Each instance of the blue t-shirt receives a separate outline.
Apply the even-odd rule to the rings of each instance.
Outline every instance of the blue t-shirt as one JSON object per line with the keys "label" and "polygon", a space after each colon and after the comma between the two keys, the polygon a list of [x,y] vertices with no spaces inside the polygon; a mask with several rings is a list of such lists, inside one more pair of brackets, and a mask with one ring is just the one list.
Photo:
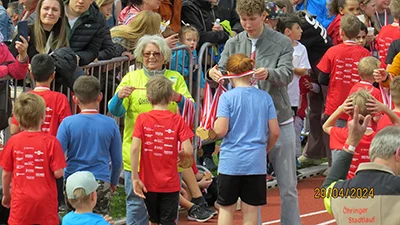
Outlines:
{"label": "blue t-shirt", "polygon": [[251,87],[237,87],[221,95],[218,106],[217,117],[224,117],[229,119],[229,128],[227,133],[222,142],[219,161],[218,172],[227,175],[259,175],[266,174],[266,152],[268,133],[268,124],[269,120],[277,118],[275,108],[271,97],[267,92]]}
{"label": "blue t-shirt", "polygon": [[[100,114],[77,114],[65,118],[60,125],[58,130],[57,137],[61,144],[64,152],[66,152],[67,160],[67,166],[65,170],[65,180],[70,175],[78,171],[88,171],[92,172],[96,179],[111,183],[112,185],[116,185],[118,183],[119,175],[122,165],[122,154],[121,139],[119,129],[114,119]],[[110,160],[112,169],[110,172]]]}
{"label": "blue t-shirt", "polygon": [[94,225],[109,225],[109,223],[100,215],[93,213],[81,213],[83,214],[75,213],[74,210],[63,217],[62,221],[62,225],[89,225],[87,224]]}

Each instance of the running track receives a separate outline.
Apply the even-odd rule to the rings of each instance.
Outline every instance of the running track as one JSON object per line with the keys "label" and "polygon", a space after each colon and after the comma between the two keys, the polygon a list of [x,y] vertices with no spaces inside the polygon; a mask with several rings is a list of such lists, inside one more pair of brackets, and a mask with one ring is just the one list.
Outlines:
{"label": "running track", "polygon": [[[320,187],[326,177],[318,176],[316,177],[312,177],[298,181],[299,200],[301,219],[302,225],[336,225],[335,221],[331,215],[327,213],[325,209],[323,204],[323,200],[319,199],[314,199],[314,187]],[[267,205],[263,207],[261,212],[262,216],[263,225],[276,225],[280,224],[280,201],[278,188],[274,188],[272,189],[268,189],[267,194]],[[187,220],[187,212],[180,215],[179,221],[179,225],[199,225],[200,223]],[[237,211],[235,215],[234,221],[234,225],[240,225],[242,224],[240,211]],[[217,216],[209,221],[202,224],[217,225]]]}

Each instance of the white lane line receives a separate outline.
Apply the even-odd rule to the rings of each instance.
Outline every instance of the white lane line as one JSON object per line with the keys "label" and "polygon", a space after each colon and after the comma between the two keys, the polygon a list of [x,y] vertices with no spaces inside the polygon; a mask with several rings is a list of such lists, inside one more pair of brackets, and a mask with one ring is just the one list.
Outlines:
{"label": "white lane line", "polygon": [[330,220],[322,223],[316,224],[319,225],[328,225],[336,222],[336,220],[334,219],[332,220]]}
{"label": "white lane line", "polygon": [[[300,218],[307,217],[315,215],[322,214],[327,212],[327,210],[320,210],[322,211],[318,211],[305,214],[301,215],[300,214]],[[262,223],[262,225],[266,225],[271,224],[278,223],[282,220],[278,219],[280,220],[276,220]]]}

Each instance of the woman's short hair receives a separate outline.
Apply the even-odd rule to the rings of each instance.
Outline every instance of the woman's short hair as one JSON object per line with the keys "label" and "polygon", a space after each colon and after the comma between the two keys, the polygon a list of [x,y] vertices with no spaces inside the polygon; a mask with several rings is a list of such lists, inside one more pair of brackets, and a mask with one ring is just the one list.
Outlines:
{"label": "woman's short hair", "polygon": [[172,56],[171,50],[168,45],[165,39],[159,35],[146,35],[139,39],[134,54],[138,62],[143,62],[143,53],[144,49],[148,44],[152,44],[156,45],[159,49],[164,58],[164,63],[170,62],[171,58],[171,54]]}

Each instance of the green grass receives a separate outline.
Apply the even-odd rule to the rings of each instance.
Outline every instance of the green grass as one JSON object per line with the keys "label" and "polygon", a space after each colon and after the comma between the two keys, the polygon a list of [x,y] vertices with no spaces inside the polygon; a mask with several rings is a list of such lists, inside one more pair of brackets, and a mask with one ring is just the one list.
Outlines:
{"label": "green grass", "polygon": [[124,187],[120,186],[117,189],[116,193],[112,196],[111,205],[111,215],[114,220],[126,217],[126,197]]}

